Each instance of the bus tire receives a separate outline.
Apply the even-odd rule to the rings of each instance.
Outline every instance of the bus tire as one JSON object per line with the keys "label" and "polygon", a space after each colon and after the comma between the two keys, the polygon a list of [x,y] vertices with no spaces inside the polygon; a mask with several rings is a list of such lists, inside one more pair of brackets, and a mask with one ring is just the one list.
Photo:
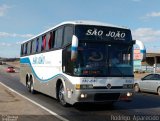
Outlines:
{"label": "bus tire", "polygon": [[160,97],[160,87],[158,87],[157,92],[157,93]]}
{"label": "bus tire", "polygon": [[30,92],[30,84],[31,86],[30,82],[31,83],[28,77],[28,74],[26,77],[26,86],[29,92]]}
{"label": "bus tire", "polygon": [[34,89],[33,79],[31,75],[30,80],[30,92],[33,94],[37,93],[36,92]]}
{"label": "bus tire", "polygon": [[26,86],[29,92],[33,94],[35,94],[35,90],[34,89],[32,77],[29,78],[27,75],[27,81],[26,79],[27,83],[26,81]]}
{"label": "bus tire", "polygon": [[65,106],[69,106],[68,105],[65,99],[65,92],[63,83],[60,83],[59,87],[58,88],[58,99],[62,106],[67,107]]}
{"label": "bus tire", "polygon": [[134,87],[134,91],[136,92],[140,92],[140,89],[138,84],[135,84]]}

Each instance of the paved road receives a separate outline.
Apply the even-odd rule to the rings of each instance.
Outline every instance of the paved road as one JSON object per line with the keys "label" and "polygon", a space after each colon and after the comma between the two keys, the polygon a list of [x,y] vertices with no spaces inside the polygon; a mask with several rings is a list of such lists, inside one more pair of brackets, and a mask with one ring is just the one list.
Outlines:
{"label": "paved road", "polygon": [[33,95],[29,93],[25,87],[20,83],[19,78],[19,72],[15,73],[7,73],[3,71],[5,67],[1,66],[0,67],[0,81],[11,88],[15,90],[21,94],[27,97],[41,105],[54,112],[60,116],[71,121],[98,121],[119,120],[123,120],[136,121],[136,119],[140,121],[148,120],[160,120],[160,96],[159,96],[155,94],[151,94],[143,93],[135,94],[134,99],[133,101],[128,103],[126,102],[119,102],[115,103],[112,107],[108,105],[102,104],[104,105],[92,104],[87,104],[72,106],[66,108],[61,106],[55,99],[45,95],[41,94],[41,93]]}

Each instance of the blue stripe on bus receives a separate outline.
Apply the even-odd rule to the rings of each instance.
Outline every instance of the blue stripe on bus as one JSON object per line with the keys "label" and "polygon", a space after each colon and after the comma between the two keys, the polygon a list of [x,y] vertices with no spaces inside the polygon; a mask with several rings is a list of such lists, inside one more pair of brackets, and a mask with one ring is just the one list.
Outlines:
{"label": "blue stripe on bus", "polygon": [[20,63],[26,63],[31,65],[29,58],[21,58],[20,61]]}
{"label": "blue stripe on bus", "polygon": [[77,51],[77,47],[72,46],[71,49],[73,51]]}
{"label": "blue stripe on bus", "polygon": [[37,74],[36,74],[34,70],[28,57],[26,58],[22,58],[20,59],[20,63],[25,64],[29,64],[31,68],[33,73],[37,79],[41,82],[47,82],[61,75],[61,76],[65,77],[61,74],[54,75],[53,77],[52,77],[48,79],[46,79],[44,80],[39,78]]}
{"label": "blue stripe on bus", "polygon": [[140,53],[146,53],[146,50],[140,50]]}

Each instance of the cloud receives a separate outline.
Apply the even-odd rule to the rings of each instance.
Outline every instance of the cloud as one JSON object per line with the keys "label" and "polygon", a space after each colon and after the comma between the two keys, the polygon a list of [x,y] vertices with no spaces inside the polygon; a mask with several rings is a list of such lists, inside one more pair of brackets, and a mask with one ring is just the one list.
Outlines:
{"label": "cloud", "polygon": [[29,34],[22,34],[10,33],[4,32],[0,32],[0,38],[14,37],[26,38],[30,38],[34,36],[35,35]]}
{"label": "cloud", "polygon": [[137,29],[132,31],[133,40],[137,40],[135,39],[142,41],[145,45],[148,53],[149,52],[156,52],[160,51],[160,30],[156,30],[151,28],[139,28]]}
{"label": "cloud", "polygon": [[160,12],[154,12],[146,14],[146,17],[160,17]]}
{"label": "cloud", "polygon": [[10,47],[8,48],[13,47],[14,47],[14,48],[21,45],[24,41],[11,42],[6,42],[2,41],[4,42],[0,42],[0,46],[3,47]]}
{"label": "cloud", "polygon": [[17,45],[19,45],[24,42],[16,42]]}
{"label": "cloud", "polygon": [[160,12],[150,12],[152,13],[148,13],[144,16],[140,18],[142,19],[146,19],[153,18],[160,17]]}
{"label": "cloud", "polygon": [[0,17],[4,16],[7,11],[10,7],[9,6],[4,4],[5,5],[1,5],[0,8]]}
{"label": "cloud", "polygon": [[2,42],[1,41],[0,46],[5,46],[10,47],[12,45],[10,43]]}
{"label": "cloud", "polygon": [[143,41],[144,42],[156,42],[160,41],[160,30],[155,30],[151,28],[139,28],[137,29],[132,31],[133,37],[133,39],[138,39]]}

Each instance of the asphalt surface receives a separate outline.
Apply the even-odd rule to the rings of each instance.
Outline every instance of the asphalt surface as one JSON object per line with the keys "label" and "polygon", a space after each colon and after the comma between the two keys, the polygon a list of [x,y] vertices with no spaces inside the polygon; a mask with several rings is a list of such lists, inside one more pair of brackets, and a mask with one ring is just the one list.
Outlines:
{"label": "asphalt surface", "polygon": [[[159,96],[155,94],[141,93],[135,94],[135,95],[132,102],[118,102],[116,103],[112,106],[105,104],[82,104],[66,107],[61,106],[55,99],[40,93],[34,95],[29,93],[24,85],[23,86],[20,82],[18,68],[16,73],[8,73],[4,71],[6,67],[4,66],[0,66],[0,82],[4,84],[26,97],[41,105],[50,111],[54,112],[55,113],[59,116],[64,118],[64,120],[77,121],[108,121],[112,120],[117,121],[115,120],[132,121],[143,121],[147,120],[150,121],[154,120],[155,121],[159,121],[160,119],[160,96]],[[44,120],[45,118],[46,121],[51,120],[62,120],[38,106],[12,92],[12,95],[15,95],[16,99],[14,97],[15,103],[17,99],[22,101],[23,104],[20,111],[25,110],[24,113],[20,113],[17,111],[17,113],[15,114],[12,111],[12,110],[19,110],[17,106],[11,110],[9,114],[12,115],[19,115],[19,119],[23,120],[24,119],[32,121],[39,120],[37,121]],[[5,100],[1,103],[1,95],[0,96],[0,114],[3,116],[8,113],[2,112],[5,108],[2,103],[6,103]],[[0,88],[6,88],[1,85]],[[8,108],[11,102],[8,102]],[[20,105],[20,103],[18,103],[14,105]],[[0,95],[1,91],[0,89]]]}

